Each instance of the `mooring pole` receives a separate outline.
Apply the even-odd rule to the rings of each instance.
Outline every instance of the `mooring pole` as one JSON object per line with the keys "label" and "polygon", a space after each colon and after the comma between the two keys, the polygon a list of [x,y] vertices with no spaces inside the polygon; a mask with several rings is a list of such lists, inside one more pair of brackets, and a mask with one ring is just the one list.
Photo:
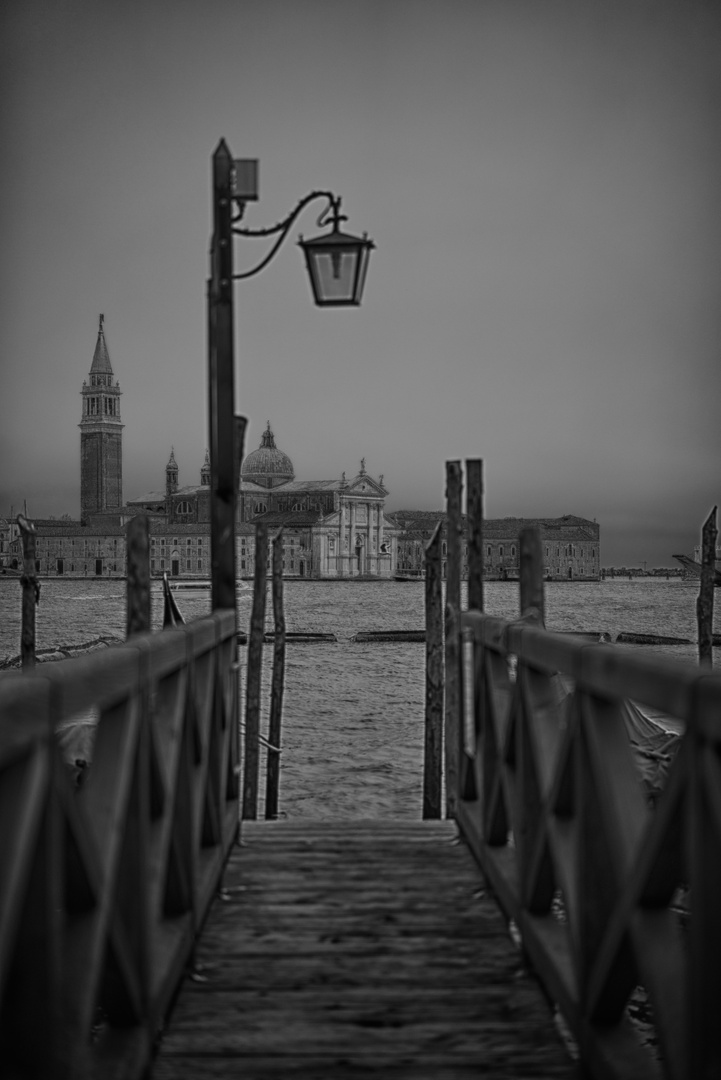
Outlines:
{"label": "mooring pole", "polygon": [[23,551],[23,573],[20,580],[22,589],[21,656],[22,670],[32,669],[35,664],[36,622],[36,606],[39,601],[40,587],[37,581],[36,556],[36,528],[24,515],[18,514],[16,520],[21,532]]}
{"label": "mooring pole", "polygon": [[151,599],[149,545],[149,520],[147,515],[138,515],[129,522],[127,529],[127,549],[126,636],[130,638],[131,634],[147,632],[151,629]]}
{"label": "mooring pole", "polygon": [[255,526],[255,564],[253,601],[248,641],[246,685],[245,736],[244,744],[245,752],[243,770],[242,819],[255,821],[257,814],[259,763],[260,707],[263,642],[265,625],[268,537],[267,525],[261,522]]}
{"label": "mooring pole", "polygon": [[441,575],[441,536],[442,524],[439,520],[425,551],[426,684],[423,794],[422,819],[439,819],[442,815],[443,704],[444,700],[443,656],[443,609]]}
{"label": "mooring pole", "polygon": [[274,538],[272,553],[272,594],[274,618],[274,646],[267,759],[265,815],[266,819],[276,819],[278,814],[280,766],[280,749],[285,663],[286,629],[283,605],[283,530],[282,527]]}
{"label": "mooring pole", "polygon": [[711,667],[713,662],[713,623],[716,539],[718,535],[717,526],[717,507],[714,506],[702,529],[701,583],[697,604],[698,644],[699,664]]}
{"label": "mooring pole", "polygon": [[545,627],[545,608],[543,575],[544,569],[540,530],[536,527],[529,527],[521,530],[519,537],[519,572],[520,594],[520,615],[536,622],[540,627]]}
{"label": "mooring pole", "polygon": [[461,654],[458,630],[461,608],[462,525],[461,512],[463,484],[460,461],[448,461],[446,467],[447,526],[446,530],[447,554],[445,626],[445,728],[444,736],[446,799],[446,814],[448,818],[454,817],[459,787],[460,742],[463,729],[461,718],[461,687],[460,670]]}
{"label": "mooring pole", "polygon": [[468,609],[483,611],[483,585],[484,565],[483,542],[483,495],[483,459],[466,459],[467,501],[468,580]]}
{"label": "mooring pole", "polygon": [[212,158],[213,216],[213,232],[210,255],[211,275],[208,284],[208,356],[211,487],[211,586],[213,610],[236,607],[235,580],[236,576],[235,527],[237,488],[236,441],[233,328],[232,181],[233,161],[225,140],[221,140]]}

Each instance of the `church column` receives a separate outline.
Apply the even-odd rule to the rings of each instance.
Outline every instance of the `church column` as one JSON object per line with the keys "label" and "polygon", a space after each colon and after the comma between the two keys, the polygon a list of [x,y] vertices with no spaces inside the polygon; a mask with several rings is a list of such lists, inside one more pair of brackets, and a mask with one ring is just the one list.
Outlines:
{"label": "church column", "polygon": [[336,576],[344,576],[344,546],[343,548],[345,513],[345,505],[342,497],[339,497],[339,520],[338,543],[337,551],[336,572]]}
{"label": "church column", "polygon": [[349,558],[352,567],[355,557],[355,540],[356,518],[356,512],[355,501],[351,501],[350,506],[350,522],[349,545]]}

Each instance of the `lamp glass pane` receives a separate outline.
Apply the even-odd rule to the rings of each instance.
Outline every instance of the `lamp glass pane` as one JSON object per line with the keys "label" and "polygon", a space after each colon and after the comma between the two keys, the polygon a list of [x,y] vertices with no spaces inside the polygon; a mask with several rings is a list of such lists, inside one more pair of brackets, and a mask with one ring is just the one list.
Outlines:
{"label": "lamp glass pane", "polygon": [[314,251],[311,256],[314,267],[314,275],[316,282],[319,301],[352,301],[356,276],[357,252],[340,251],[326,252]]}

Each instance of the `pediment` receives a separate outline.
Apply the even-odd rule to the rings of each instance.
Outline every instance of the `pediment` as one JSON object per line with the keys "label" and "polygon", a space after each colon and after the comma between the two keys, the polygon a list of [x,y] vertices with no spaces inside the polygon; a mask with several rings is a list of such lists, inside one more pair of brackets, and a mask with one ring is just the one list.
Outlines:
{"label": "pediment", "polygon": [[374,497],[385,497],[386,493],[384,488],[376,481],[366,474],[360,474],[351,481],[343,491],[343,495],[356,495]]}

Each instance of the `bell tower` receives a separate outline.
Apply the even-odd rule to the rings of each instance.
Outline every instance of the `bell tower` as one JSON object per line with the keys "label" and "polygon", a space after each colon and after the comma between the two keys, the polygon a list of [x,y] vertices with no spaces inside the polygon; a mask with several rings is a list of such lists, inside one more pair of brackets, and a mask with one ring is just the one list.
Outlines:
{"label": "bell tower", "polygon": [[79,425],[81,433],[81,520],[86,521],[92,515],[119,511],[122,505],[122,428],[119,399],[122,394],[114,378],[103,329],[104,317],[101,313],[96,345],[89,375],[82,388],[82,418]]}

